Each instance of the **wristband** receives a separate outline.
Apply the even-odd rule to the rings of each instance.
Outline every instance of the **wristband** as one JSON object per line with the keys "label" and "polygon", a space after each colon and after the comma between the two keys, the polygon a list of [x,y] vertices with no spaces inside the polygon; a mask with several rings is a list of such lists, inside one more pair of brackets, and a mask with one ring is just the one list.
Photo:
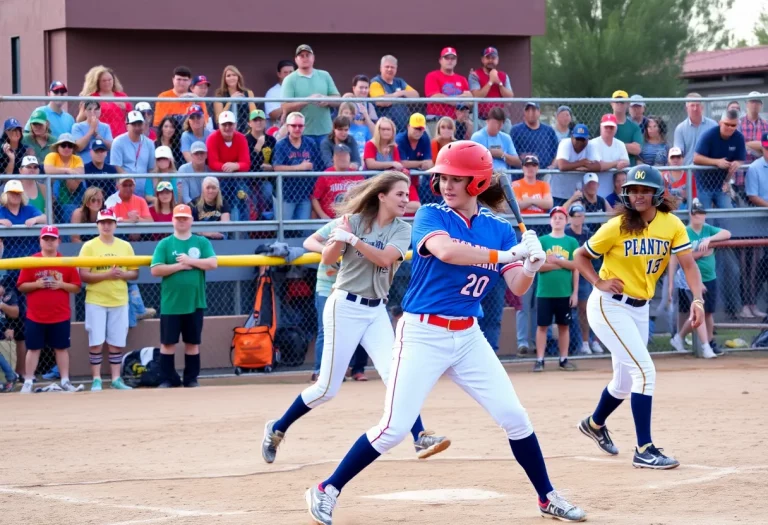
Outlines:
{"label": "wristband", "polygon": [[492,249],[490,250],[489,251],[489,263],[492,264],[497,264],[498,262],[498,250]]}
{"label": "wristband", "polygon": [[534,277],[535,276],[537,272],[535,271],[529,270],[524,264],[523,269],[524,275],[525,275],[530,278]]}
{"label": "wristband", "polygon": [[694,299],[696,300],[692,301],[692,306],[698,306],[703,312],[704,308],[704,301],[701,299]]}
{"label": "wristband", "polygon": [[351,237],[347,243],[354,247],[357,243],[359,240],[359,238],[357,236],[353,235],[351,235]]}

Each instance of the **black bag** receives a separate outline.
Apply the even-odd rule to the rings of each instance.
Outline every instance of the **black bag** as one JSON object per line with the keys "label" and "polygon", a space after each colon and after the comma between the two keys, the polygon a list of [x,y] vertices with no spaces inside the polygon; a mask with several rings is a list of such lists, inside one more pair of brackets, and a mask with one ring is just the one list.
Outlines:
{"label": "black bag", "polygon": [[295,326],[284,326],[278,328],[275,336],[274,343],[275,348],[280,364],[291,367],[299,366],[303,364],[308,350],[309,341],[304,332],[299,328]]}
{"label": "black bag", "polygon": [[[768,347],[768,329],[762,329],[758,334],[752,341],[751,348],[764,348]],[[768,324],[768,316],[761,321],[762,324]]]}
{"label": "black bag", "polygon": [[161,382],[160,355],[160,348],[146,347],[139,350],[134,350],[123,355],[121,371],[122,378],[127,385],[133,387],[155,387],[159,386]]}

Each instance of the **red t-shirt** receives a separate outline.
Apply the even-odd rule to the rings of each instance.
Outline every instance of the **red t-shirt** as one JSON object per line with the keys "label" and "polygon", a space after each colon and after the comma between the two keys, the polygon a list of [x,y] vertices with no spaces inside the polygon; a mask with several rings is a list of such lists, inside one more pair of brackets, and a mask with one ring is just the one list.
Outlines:
{"label": "red t-shirt", "polygon": [[[457,97],[466,91],[469,91],[469,86],[467,78],[461,75],[454,73],[448,76],[438,69],[427,74],[425,78],[425,97],[431,97],[434,95],[439,94],[444,97]],[[427,108],[427,115],[444,116],[455,117],[455,106],[441,103],[428,103]]]}
{"label": "red t-shirt", "polygon": [[[126,121],[126,116],[133,108],[132,103],[125,101],[126,108],[124,111],[116,102],[100,102],[101,112],[100,121],[108,125],[111,130],[113,138],[127,132]],[[127,94],[120,92],[113,92],[113,96],[118,97],[127,97]],[[90,96],[100,96],[99,91],[90,94]]]}
{"label": "red t-shirt", "polygon": [[212,132],[206,141],[206,145],[208,150],[208,165],[211,172],[222,172],[222,165],[229,162],[234,162],[239,163],[239,172],[246,172],[250,170],[250,153],[247,140],[243,134],[236,131],[229,147],[225,142],[219,130]]}
{"label": "red t-shirt", "polygon": [[401,162],[401,159],[397,145],[393,143],[391,147],[391,159],[385,159],[381,157],[383,157],[379,152],[376,145],[370,140],[365,143],[364,150],[363,159],[371,159],[381,161],[385,161],[389,160],[399,162]]}
{"label": "red t-shirt", "polygon": [[[38,323],[50,324],[71,320],[71,314],[69,293],[61,289],[41,289],[26,293],[27,303],[26,316],[31,320]],[[17,286],[26,283],[34,282],[41,278],[47,278],[72,284],[81,285],[80,275],[76,267],[45,267],[43,268],[25,268],[20,271]],[[42,253],[38,252],[32,257],[42,257]],[[61,253],[57,253],[57,257],[61,257]]]}
{"label": "red t-shirt", "polygon": [[[311,197],[318,200],[323,211],[330,217],[336,217],[336,213],[334,209],[334,205],[340,203],[343,199],[345,194],[350,188],[364,179],[362,175],[350,175],[346,176],[340,175],[341,176],[327,177],[329,176],[318,177]],[[335,167],[330,167],[324,171],[329,172],[335,172]]]}

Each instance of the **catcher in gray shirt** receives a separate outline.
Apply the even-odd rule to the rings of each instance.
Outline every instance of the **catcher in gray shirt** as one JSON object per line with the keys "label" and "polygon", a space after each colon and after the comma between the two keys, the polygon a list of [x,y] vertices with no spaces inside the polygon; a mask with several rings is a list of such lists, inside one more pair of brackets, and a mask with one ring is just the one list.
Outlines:
{"label": "catcher in gray shirt", "polygon": [[[394,333],[385,305],[394,274],[404,258],[411,241],[411,226],[401,219],[409,201],[410,178],[404,174],[396,171],[386,171],[351,188],[339,209],[337,223],[322,254],[323,264],[333,264],[342,255],[341,265],[333,291],[326,303],[323,314],[324,344],[320,370],[317,381],[301,393],[280,419],[266,422],[261,454],[268,464],[274,461],[277,449],[290,425],[312,409],[333,398],[339,390],[352,355],[359,344],[363,345],[384,382],[388,383],[394,340]],[[417,455],[423,459],[450,447],[450,440],[425,431],[419,415],[411,430]]]}

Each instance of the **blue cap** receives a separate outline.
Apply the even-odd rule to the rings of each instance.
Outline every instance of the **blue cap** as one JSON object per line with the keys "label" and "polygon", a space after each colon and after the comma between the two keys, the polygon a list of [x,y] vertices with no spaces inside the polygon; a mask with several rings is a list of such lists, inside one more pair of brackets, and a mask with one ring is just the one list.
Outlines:
{"label": "blue cap", "polygon": [[66,85],[63,82],[59,81],[54,81],[50,84],[49,88],[49,91],[56,92],[62,91],[64,92],[68,92]]}
{"label": "blue cap", "polygon": [[344,144],[336,144],[333,149],[333,154],[340,153],[345,153],[349,154],[351,153],[351,149],[347,146]]}
{"label": "blue cap", "polygon": [[13,118],[8,118],[4,123],[3,127],[4,131],[8,131],[12,129],[22,129],[23,127],[17,119]]}
{"label": "blue cap", "polygon": [[536,109],[540,109],[539,103],[533,101],[529,101],[525,103],[525,109],[526,109],[531,106],[535,107]]}
{"label": "blue cap", "polygon": [[585,208],[580,202],[576,202],[569,207],[568,212],[569,216],[573,217],[575,213],[585,213]]}
{"label": "blue cap", "polygon": [[102,150],[106,150],[108,149],[106,145],[103,140],[99,139],[95,140],[94,140],[91,146],[91,150],[93,151]]}
{"label": "blue cap", "polygon": [[572,136],[575,138],[589,139],[589,134],[587,126],[580,123],[575,125],[572,131]]}
{"label": "blue cap", "polygon": [[558,107],[556,111],[556,115],[559,115],[561,112],[566,111],[570,113],[572,115],[573,113],[570,107],[566,105],[562,105]]}

